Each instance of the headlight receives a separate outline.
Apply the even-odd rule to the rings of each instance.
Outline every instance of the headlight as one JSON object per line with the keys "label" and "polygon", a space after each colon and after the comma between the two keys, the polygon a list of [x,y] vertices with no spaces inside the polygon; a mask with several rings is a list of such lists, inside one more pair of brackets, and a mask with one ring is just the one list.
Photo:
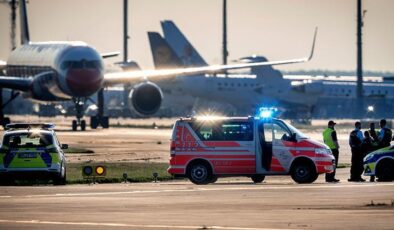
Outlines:
{"label": "headlight", "polygon": [[315,154],[328,155],[332,155],[332,153],[330,149],[322,148],[316,148],[315,150]]}

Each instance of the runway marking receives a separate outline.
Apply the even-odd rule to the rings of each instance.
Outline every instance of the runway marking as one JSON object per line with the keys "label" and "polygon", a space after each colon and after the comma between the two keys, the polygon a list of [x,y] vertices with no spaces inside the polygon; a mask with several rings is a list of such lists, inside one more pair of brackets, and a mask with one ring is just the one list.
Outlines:
{"label": "runway marking", "polygon": [[80,197],[87,196],[91,197],[93,196],[114,195],[137,194],[148,194],[153,193],[174,192],[179,193],[194,192],[217,191],[231,191],[254,190],[267,190],[290,189],[305,189],[338,188],[369,187],[373,187],[394,186],[394,183],[388,184],[362,184],[330,185],[326,185],[308,186],[304,185],[298,186],[299,185],[287,186],[264,186],[264,185],[257,187],[236,187],[228,188],[224,187],[218,188],[203,188],[179,189],[175,189],[153,190],[135,190],[131,191],[109,192],[98,192],[76,193],[64,193],[48,194],[36,195],[4,196],[0,196],[0,198],[10,198],[17,197],[28,198],[63,197]]}
{"label": "runway marking", "polygon": [[73,225],[84,226],[117,227],[125,227],[140,228],[169,229],[212,229],[235,230],[284,230],[286,229],[264,228],[257,228],[243,227],[221,226],[204,226],[206,225],[198,226],[192,226],[170,225],[139,225],[135,224],[115,223],[108,223],[102,222],[104,223],[86,222],[73,222],[53,221],[31,220],[0,220],[0,223],[28,224],[56,225]]}

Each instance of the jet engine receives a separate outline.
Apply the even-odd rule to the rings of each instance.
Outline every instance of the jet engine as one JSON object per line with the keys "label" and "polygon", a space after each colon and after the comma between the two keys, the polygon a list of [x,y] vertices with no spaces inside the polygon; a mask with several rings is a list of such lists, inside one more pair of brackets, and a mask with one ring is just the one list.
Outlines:
{"label": "jet engine", "polygon": [[159,109],[161,105],[163,97],[163,94],[159,86],[153,83],[149,82],[145,82],[134,86],[131,90],[129,94],[129,107],[134,109],[138,113],[143,116],[147,116],[155,114]]}
{"label": "jet engine", "polygon": [[59,90],[57,86],[56,79],[56,74],[51,71],[47,71],[49,72],[44,72],[39,74],[35,76],[30,87],[31,91],[25,94],[26,97],[31,98],[36,100],[55,101],[61,99],[68,99],[67,97],[62,94],[58,93],[62,91]]}

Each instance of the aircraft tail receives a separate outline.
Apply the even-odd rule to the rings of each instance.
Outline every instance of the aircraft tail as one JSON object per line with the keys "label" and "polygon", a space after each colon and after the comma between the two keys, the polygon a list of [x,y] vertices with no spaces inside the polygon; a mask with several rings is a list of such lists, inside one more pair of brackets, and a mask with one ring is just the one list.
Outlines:
{"label": "aircraft tail", "polygon": [[21,0],[20,3],[20,20],[21,38],[21,43],[24,44],[28,44],[30,41],[28,25],[27,13],[26,6],[26,2],[25,0]]}
{"label": "aircraft tail", "polygon": [[183,67],[183,63],[182,62],[167,42],[159,33],[153,32],[148,32],[148,34],[151,50],[153,57],[154,65],[156,69],[166,69]]}
{"label": "aircraft tail", "polygon": [[165,39],[174,50],[176,54],[180,57],[185,66],[189,67],[192,66],[207,66],[207,63],[205,61],[197,51],[191,44],[178,28],[173,21],[167,20],[161,22],[161,24]]}

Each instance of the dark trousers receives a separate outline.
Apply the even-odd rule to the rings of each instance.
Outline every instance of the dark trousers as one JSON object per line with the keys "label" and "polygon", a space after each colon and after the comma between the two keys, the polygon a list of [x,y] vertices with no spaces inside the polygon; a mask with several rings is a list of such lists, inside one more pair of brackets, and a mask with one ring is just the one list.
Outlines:
{"label": "dark trousers", "polygon": [[336,169],[338,164],[339,154],[339,150],[337,149],[331,149],[333,155],[335,159],[335,167],[333,172],[331,173],[326,173],[325,179],[327,180],[325,181],[331,181],[335,179]]}
{"label": "dark trousers", "polygon": [[364,155],[361,149],[362,148],[352,148],[351,151],[352,153],[351,160],[350,179],[352,179],[356,180],[361,179],[361,176],[363,172],[363,159]]}

